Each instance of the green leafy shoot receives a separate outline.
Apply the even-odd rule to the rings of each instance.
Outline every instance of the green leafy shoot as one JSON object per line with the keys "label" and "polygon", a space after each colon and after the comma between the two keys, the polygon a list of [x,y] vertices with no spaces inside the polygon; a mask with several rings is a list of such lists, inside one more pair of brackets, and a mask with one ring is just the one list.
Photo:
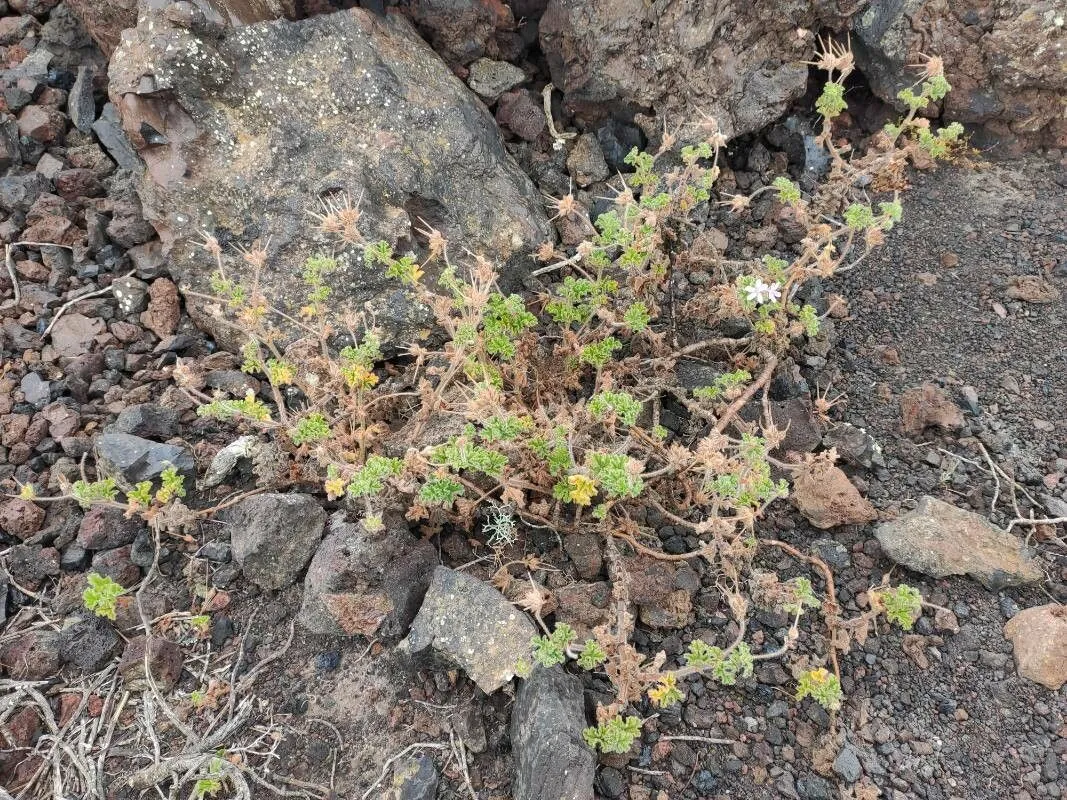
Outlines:
{"label": "green leafy shoot", "polygon": [[161,482],[160,488],[156,491],[155,499],[158,504],[163,505],[177,498],[182,498],[186,496],[186,491],[184,487],[184,478],[173,465],[168,464],[162,471],[160,476]]}
{"label": "green leafy shoot", "polygon": [[213,797],[223,790],[224,786],[223,770],[225,765],[221,758],[213,757],[207,766],[207,774],[198,778],[193,787],[192,800],[205,800],[208,796]]}
{"label": "green leafy shoot", "polygon": [[798,577],[788,581],[787,586],[791,591],[792,597],[783,605],[783,609],[790,614],[803,614],[806,610],[820,607],[820,603],[814,592],[811,580],[804,577]]}
{"label": "green leafy shoot", "polygon": [[85,607],[96,615],[112,620],[116,619],[116,601],[125,591],[122,586],[111,578],[91,571],[87,576],[88,586],[83,592],[82,597]]}
{"label": "green leafy shoot", "polygon": [[387,277],[395,279],[406,285],[413,286],[417,285],[424,273],[414,256],[410,254],[400,257],[396,257],[391,246],[386,241],[377,241],[366,246],[364,250],[364,257],[368,265],[378,264],[385,267],[385,273]]}
{"label": "green leafy shoot", "polygon": [[693,390],[694,397],[703,400],[717,400],[724,397],[729,398],[734,391],[741,388],[752,379],[751,373],[746,370],[740,369],[724,373],[717,376],[712,386],[699,387]]}
{"label": "green leafy shoot", "polygon": [[577,660],[577,664],[583,669],[590,671],[594,669],[601,664],[607,659],[607,655],[599,643],[594,639],[587,639],[583,645],[581,652]]}
{"label": "green leafy shoot", "polygon": [[558,477],[570,471],[573,465],[569,448],[567,443],[565,429],[557,428],[552,434],[551,438],[539,436],[529,440],[528,445],[533,453],[545,461],[549,472],[553,476]]}
{"label": "green leafy shoot", "polygon": [[568,647],[575,639],[576,634],[572,627],[564,623],[558,623],[550,635],[535,637],[531,640],[532,656],[537,663],[546,668],[566,663],[568,656]]}
{"label": "green leafy shoot", "polygon": [[645,303],[638,301],[627,307],[623,315],[623,321],[632,333],[639,333],[645,331],[648,327],[652,319],[650,311]]}
{"label": "green leafy shoot", "polygon": [[450,475],[433,475],[428,477],[419,492],[418,497],[421,502],[428,505],[437,505],[447,508],[451,507],[457,498],[464,495],[464,485]]}
{"label": "green leafy shoot", "polygon": [[818,113],[827,119],[833,119],[847,109],[847,104],[844,99],[844,86],[836,82],[827,82],[824,86],[823,90],[815,105]]}
{"label": "green leafy shoot", "polygon": [[274,359],[268,359],[264,366],[264,371],[270,383],[274,386],[280,387],[292,384],[295,378],[295,367],[287,361]]}
{"label": "green leafy shoot", "polygon": [[829,711],[835,711],[840,709],[843,698],[843,694],[839,679],[825,668],[817,668],[803,673],[799,679],[796,695],[796,700],[800,701],[807,697],[811,697],[825,709]]}
{"label": "green leafy shoot", "polygon": [[345,383],[350,389],[359,390],[370,390],[378,383],[378,378],[373,372],[376,362],[382,360],[381,343],[380,337],[375,331],[369,330],[364,335],[361,342],[353,346],[346,346],[340,352],[340,370]]}
{"label": "green leafy shoot", "polygon": [[810,338],[814,338],[818,335],[821,324],[820,318],[816,310],[813,306],[805,304],[799,308],[796,315],[798,320],[803,327],[806,335]]}
{"label": "green leafy shoot", "polygon": [[434,464],[446,466],[457,472],[463,470],[474,470],[493,477],[500,477],[508,461],[508,456],[495,450],[475,444],[473,440],[473,429],[468,435],[456,437],[447,443],[434,448],[431,460]]}
{"label": "green leafy shoot", "polygon": [[786,204],[793,205],[800,203],[801,199],[800,187],[795,183],[782,175],[774,179],[772,185],[776,192],[779,201]]}
{"label": "green leafy shoot", "polygon": [[108,502],[114,502],[118,494],[118,489],[115,479],[110,477],[94,482],[88,482],[84,480],[75,481],[71,487],[70,494],[83,508],[87,508],[95,503]]}
{"label": "green leafy shoot", "polygon": [[847,207],[843,215],[846,225],[851,229],[859,231],[865,230],[873,226],[875,219],[874,213],[870,205],[855,203]]}
{"label": "green leafy shoot", "polygon": [[247,301],[247,290],[240,284],[223,276],[220,272],[216,271],[210,277],[210,287],[212,292],[232,308],[239,308]]}
{"label": "green leafy shoot", "polygon": [[486,353],[509,361],[514,358],[517,352],[515,343],[523,333],[537,323],[537,317],[527,310],[524,302],[520,296],[515,294],[507,296],[500,294],[494,294],[489,297],[485,314],[483,318],[483,325]]}
{"label": "green leafy shoot", "polygon": [[261,401],[256,398],[253,392],[249,391],[244,398],[239,400],[225,399],[218,399],[198,407],[197,412],[198,416],[222,420],[247,419],[252,421],[265,422],[272,420],[269,408]]}
{"label": "green leafy shoot", "polygon": [[625,753],[629,751],[635,740],[639,737],[641,729],[641,720],[635,716],[622,717],[616,716],[594,727],[586,728],[583,732],[583,737],[590,748],[597,749],[605,753]]}
{"label": "green leafy shoot", "polygon": [[127,500],[129,504],[147,508],[152,503],[152,483],[149,481],[141,481],[132,490],[127,493]]}
{"label": "green leafy shoot", "polygon": [[910,630],[921,615],[922,611],[922,596],[919,590],[906,584],[901,585],[883,590],[872,590],[871,596],[888,621],[897,625],[905,630]]}
{"label": "green leafy shoot", "polygon": [[588,408],[595,419],[602,421],[610,414],[614,414],[621,421],[630,426],[635,425],[643,405],[627,392],[599,392],[590,398]]}
{"label": "green leafy shoot", "polygon": [[593,280],[568,276],[556,290],[556,296],[546,304],[545,310],[557,324],[564,326],[575,324],[583,325],[590,322],[597,310],[605,306],[613,294],[618,291],[618,282],[608,279]]}
{"label": "green leafy shoot", "polygon": [[685,698],[677,685],[677,678],[674,673],[665,673],[660,679],[657,685],[647,691],[651,701],[659,708],[665,708],[680,702]]}
{"label": "green leafy shoot", "polygon": [[533,424],[529,416],[517,416],[502,414],[492,416],[482,422],[481,437],[485,442],[511,441],[530,430]]}
{"label": "green leafy shoot", "polygon": [[635,465],[626,454],[612,454],[600,452],[593,452],[588,455],[588,469],[591,475],[602,488],[612,497],[636,497],[643,491],[644,485],[638,470],[631,468]]}
{"label": "green leafy shoot", "polygon": [[591,365],[599,370],[611,359],[614,352],[622,347],[622,343],[617,340],[612,335],[602,340],[587,345],[581,350],[580,357],[580,361]]}
{"label": "green leafy shoot", "polygon": [[749,646],[742,642],[726,652],[715,646],[711,646],[700,640],[692,640],[685,657],[687,666],[709,672],[723,685],[734,685],[739,678],[748,679],[752,674],[755,663]]}
{"label": "green leafy shoot", "polygon": [[296,425],[287,432],[294,444],[300,445],[319,442],[328,439],[331,435],[329,423],[325,416],[319,412],[312,412],[298,421]]}
{"label": "green leafy shoot", "polygon": [[355,498],[373,496],[382,492],[384,488],[384,482],[387,478],[398,476],[403,472],[403,460],[396,458],[389,458],[377,455],[371,455],[360,469],[356,471],[349,482],[346,490],[348,495]]}

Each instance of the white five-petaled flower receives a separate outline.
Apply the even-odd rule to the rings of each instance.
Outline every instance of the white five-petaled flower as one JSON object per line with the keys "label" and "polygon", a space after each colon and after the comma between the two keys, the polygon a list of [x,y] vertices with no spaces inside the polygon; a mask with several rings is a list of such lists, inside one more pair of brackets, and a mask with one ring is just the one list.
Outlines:
{"label": "white five-petaled flower", "polygon": [[757,279],[756,281],[745,288],[746,297],[749,301],[758,305],[769,302],[777,302],[781,297],[781,288],[778,282],[770,284],[765,283],[762,279]]}

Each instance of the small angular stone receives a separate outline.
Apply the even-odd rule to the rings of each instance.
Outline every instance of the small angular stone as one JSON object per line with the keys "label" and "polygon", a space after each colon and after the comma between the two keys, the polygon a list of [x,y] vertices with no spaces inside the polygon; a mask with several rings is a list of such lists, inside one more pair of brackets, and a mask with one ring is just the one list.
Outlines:
{"label": "small angular stone", "polygon": [[1023,609],[1004,625],[1004,634],[1012,643],[1017,670],[1021,676],[1041,684],[1055,691],[1060,689],[1067,681],[1067,606],[1048,604],[1043,606]]}
{"label": "small angular stone", "polygon": [[798,472],[794,481],[792,498],[796,506],[815,528],[826,529],[847,524],[860,524],[872,521],[877,517],[874,507],[864,498],[841,470],[825,459],[818,459]]}
{"label": "small angular stone", "polygon": [[93,78],[92,69],[87,66],[79,66],[77,77],[68,96],[68,113],[72,122],[77,129],[83,132],[90,132],[96,117],[96,112],[93,89]]}
{"label": "small angular stone", "polygon": [[122,509],[102,506],[93,506],[84,516],[79,527],[76,542],[85,550],[107,550],[132,544],[140,531],[146,529],[146,525],[140,518],[127,516]]}
{"label": "small angular stone", "polygon": [[517,659],[527,652],[536,630],[524,614],[517,609],[492,586],[470,575],[440,566],[435,569],[432,582],[408,636],[401,645],[410,652],[417,653],[429,647],[459,665],[487,695],[497,690],[514,677]]}
{"label": "small angular stone", "polygon": [[44,521],[46,514],[44,510],[30,501],[17,498],[12,498],[0,504],[0,529],[20,539],[27,539],[39,530]]}
{"label": "small angular stone", "polygon": [[157,481],[165,468],[170,465],[176,468],[185,478],[187,490],[192,488],[195,477],[195,460],[187,448],[175,445],[163,444],[129,434],[108,432],[97,438],[95,445],[99,465],[106,474],[119,474],[132,486],[141,481]]}
{"label": "small angular stone", "polygon": [[[148,664],[151,675],[161,692],[168,692],[173,689],[181,675],[183,661],[180,647],[173,642],[154,635],[148,647]],[[126,646],[119,663],[118,670],[124,681],[127,689],[131,691],[140,691],[148,688],[145,669],[146,638],[142,635],[130,640]]]}
{"label": "small angular stone", "polygon": [[247,578],[264,589],[281,589],[292,585],[299,577],[312,558],[321,539],[327,516],[319,503],[311,495],[266,493],[250,497],[223,512],[218,518],[229,527],[234,559]]}
{"label": "small angular stone", "polygon": [[47,629],[38,629],[20,635],[0,648],[0,664],[17,680],[43,680],[53,677],[58,671],[60,664],[60,633]]}

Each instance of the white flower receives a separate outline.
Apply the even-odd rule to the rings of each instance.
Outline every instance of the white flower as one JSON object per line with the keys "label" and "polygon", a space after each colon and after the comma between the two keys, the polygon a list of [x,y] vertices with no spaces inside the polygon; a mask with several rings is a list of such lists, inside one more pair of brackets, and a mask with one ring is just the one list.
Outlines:
{"label": "white flower", "polygon": [[781,297],[781,285],[777,282],[770,284],[765,283],[762,279],[757,279],[756,281],[745,288],[747,300],[758,305],[769,302],[777,302]]}

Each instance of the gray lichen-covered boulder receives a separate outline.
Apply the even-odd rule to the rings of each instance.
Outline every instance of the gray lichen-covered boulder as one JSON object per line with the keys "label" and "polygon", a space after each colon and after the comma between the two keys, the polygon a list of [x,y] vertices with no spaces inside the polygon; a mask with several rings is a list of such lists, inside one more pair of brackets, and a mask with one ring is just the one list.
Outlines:
{"label": "gray lichen-covered boulder", "polygon": [[896,93],[917,81],[917,70],[908,66],[922,62],[922,53],[943,58],[946,77],[953,89],[944,100],[944,117],[967,123],[981,123],[1001,134],[1032,137],[1058,148],[1067,145],[1067,30],[1063,0],[1007,0],[993,4],[985,0],[960,0],[950,3],[927,0],[874,0],[852,17],[853,43],[858,63],[878,96],[897,104]]}
{"label": "gray lichen-covered boulder", "polygon": [[593,753],[584,742],[582,734],[586,724],[581,680],[557,667],[551,669],[537,668],[519,687],[511,724],[511,736],[514,759],[514,775],[511,792],[515,800],[592,800],[596,761]]}
{"label": "gray lichen-covered boulder", "polygon": [[[276,20],[233,29],[205,24],[190,15],[142,10],[137,28],[126,32],[111,62],[109,91],[132,143],[147,164],[139,189],[146,215],[160,234],[171,273],[177,278],[194,321],[231,347],[241,340],[216,306],[188,292],[208,293],[215,261],[200,248],[205,230],[217,237],[226,252],[260,242],[268,251],[259,287],[279,309],[295,315],[308,299],[300,278],[305,259],[333,245],[313,230],[311,214],[327,199],[359,201],[361,229],[370,240],[385,239],[405,252],[426,242],[417,229],[434,225],[450,242],[453,258],[467,250],[485,256],[501,267],[503,284],[514,286],[534,265],[530,250],[552,234],[538,193],[507,153],[490,112],[398,14],[381,17],[359,9],[295,22]],[[424,335],[430,318],[411,293],[364,261],[359,249],[349,248],[339,256],[339,270],[330,277],[335,309],[371,312],[389,344],[405,344]]]}
{"label": "gray lichen-covered boulder", "polygon": [[247,578],[263,589],[273,590],[286,588],[296,581],[310,561],[321,539],[327,516],[317,501],[311,495],[264,493],[249,497],[228,509],[224,509],[216,518],[229,528],[233,557]]}
{"label": "gray lichen-covered boulder", "polygon": [[312,559],[305,578],[303,601],[298,618],[302,626],[314,633],[334,635],[397,636],[404,633],[418,611],[438,561],[436,550],[431,544],[414,536],[400,517],[388,517],[384,529],[371,533],[361,524],[347,522],[342,511],[330,518],[328,531]]}
{"label": "gray lichen-covered boulder", "polygon": [[556,86],[564,92],[566,105],[583,117],[596,117],[615,112],[651,111],[666,116],[673,123],[698,122],[703,114],[715,116],[728,138],[758,129],[780,117],[791,102],[805,93],[809,68],[802,62],[812,57],[815,31],[845,24],[832,3],[792,0],[767,6],[733,0],[670,0],[653,4],[643,0],[551,0],[540,24],[540,39]]}
{"label": "gray lichen-covered boulder", "polygon": [[408,636],[401,644],[408,652],[417,653],[429,647],[463,669],[472,680],[487,694],[497,690],[514,677],[519,660],[529,658],[531,639],[537,634],[533,624],[499,592],[488,584],[468,574],[440,566],[434,570],[432,582]]}

